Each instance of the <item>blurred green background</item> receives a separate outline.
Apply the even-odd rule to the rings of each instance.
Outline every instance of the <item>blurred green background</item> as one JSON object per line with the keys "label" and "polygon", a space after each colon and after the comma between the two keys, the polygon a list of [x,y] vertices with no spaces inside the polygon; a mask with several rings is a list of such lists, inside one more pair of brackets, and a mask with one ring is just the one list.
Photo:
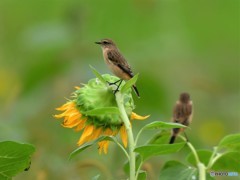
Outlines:
{"label": "blurred green background", "polygon": [[[133,122],[135,134],[146,123],[157,120],[170,121],[174,104],[181,92],[186,91],[190,93],[194,104],[194,116],[191,128],[188,132],[189,138],[196,148],[212,148],[227,134],[239,132],[240,128],[239,122],[240,118],[240,63],[239,10],[240,6],[238,0],[223,1],[137,0],[108,1],[58,0],[0,0],[0,7],[0,140],[14,140],[22,142],[28,142],[36,146],[36,152],[33,157],[31,168],[28,172],[21,173],[14,179],[35,179],[39,180],[52,179],[88,179],[100,173],[102,178],[123,179],[125,176],[122,167],[126,157],[113,143],[110,147],[108,155],[98,155],[97,146],[87,150],[69,163],[68,156],[76,147],[76,143],[81,134],[61,127],[61,121],[54,119],[52,115],[58,113],[55,108],[66,102],[64,97],[68,98],[74,90],[74,86],[85,83],[94,76],[89,67],[89,63],[102,73],[110,73],[103,61],[101,49],[93,43],[103,38],[112,38],[131,65],[134,72],[141,74],[137,83],[141,96],[139,100],[135,95],[136,113],[143,115],[152,114],[146,122]],[[150,159],[143,167],[148,170],[150,179],[156,179],[165,160],[176,159],[184,160],[184,151],[178,154]],[[150,131],[145,133],[140,143],[143,143],[157,131]]]}

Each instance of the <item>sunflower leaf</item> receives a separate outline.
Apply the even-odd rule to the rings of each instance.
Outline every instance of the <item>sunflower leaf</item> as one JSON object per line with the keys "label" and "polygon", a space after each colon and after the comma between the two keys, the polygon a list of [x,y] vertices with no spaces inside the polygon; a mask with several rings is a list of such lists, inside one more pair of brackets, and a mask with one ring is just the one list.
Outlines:
{"label": "sunflower leaf", "polygon": [[220,142],[218,146],[218,150],[226,148],[227,149],[231,151],[240,151],[240,134],[230,134],[232,135],[225,136]]}
{"label": "sunflower leaf", "polygon": [[92,70],[92,71],[95,75],[103,84],[107,84],[107,83],[100,73],[93,67],[90,65],[89,65]]}
{"label": "sunflower leaf", "polygon": [[138,75],[137,73],[134,77],[127,81],[121,89],[121,93],[124,93],[135,84],[138,78],[139,73]]}
{"label": "sunflower leaf", "polygon": [[228,171],[233,172],[231,171],[240,172],[240,165],[239,167],[240,161],[240,153],[238,152],[228,152],[226,153],[225,153],[220,156],[219,157],[214,163],[212,167],[211,168],[212,170],[217,171]]}
{"label": "sunflower leaf", "polygon": [[197,178],[197,169],[195,168],[190,168],[187,166],[177,161],[172,161],[174,160],[170,161],[169,161],[166,163],[165,164],[161,170],[160,174],[159,179],[170,179],[187,180],[192,180],[194,176],[196,180]]}
{"label": "sunflower leaf", "polygon": [[176,143],[174,144],[151,144],[142,146],[135,148],[135,150],[134,151],[139,153],[142,156],[143,160],[143,161],[153,156],[157,156],[160,155],[173,153],[177,152],[183,148],[186,143]]}
{"label": "sunflower leaf", "polygon": [[69,155],[69,160],[70,160],[78,154],[85,150],[86,149],[92,146],[93,145],[97,144],[99,142],[106,140],[110,141],[117,142],[117,139],[113,136],[102,136],[92,141],[85,143],[84,144],[80,146]]}
{"label": "sunflower leaf", "polygon": [[187,126],[177,123],[170,122],[156,121],[151,123],[150,123],[144,126],[143,129],[165,129],[180,128],[186,128]]}
{"label": "sunflower leaf", "polygon": [[[208,165],[210,158],[213,152],[208,150],[197,150],[197,153],[201,162],[206,166]],[[186,157],[188,158],[186,158],[189,163],[196,167],[197,167],[197,163],[195,158],[192,152]]]}
{"label": "sunflower leaf", "polygon": [[95,109],[83,112],[82,113],[82,114],[87,115],[95,116],[99,115],[112,114],[119,114],[119,109],[115,107],[104,107],[102,108],[95,108]]}
{"label": "sunflower leaf", "polygon": [[11,179],[12,177],[21,172],[25,170],[26,172],[30,167],[31,161],[30,156],[34,153],[35,149],[35,147],[29,144],[24,144],[11,141],[2,141],[4,142],[0,142],[0,179],[7,180]]}
{"label": "sunflower leaf", "polygon": [[138,140],[142,132],[147,129],[166,129],[179,128],[183,128],[187,127],[183,125],[178,123],[168,122],[159,121],[155,121],[146,125],[141,129],[137,135],[137,140]]}
{"label": "sunflower leaf", "polygon": [[146,180],[147,179],[147,175],[146,171],[140,171],[138,175],[138,178],[136,179],[141,180]]}

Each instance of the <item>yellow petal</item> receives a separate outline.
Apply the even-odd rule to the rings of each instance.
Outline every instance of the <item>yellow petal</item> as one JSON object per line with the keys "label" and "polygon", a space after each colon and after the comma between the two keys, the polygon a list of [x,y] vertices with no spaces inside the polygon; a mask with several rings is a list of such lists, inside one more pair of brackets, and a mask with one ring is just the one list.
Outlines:
{"label": "yellow petal", "polygon": [[62,114],[54,115],[54,118],[60,119],[60,118],[64,117],[63,112]]}
{"label": "yellow petal", "polygon": [[108,151],[109,141],[106,141],[104,144],[104,145],[103,149],[105,154],[107,154]]}
{"label": "yellow petal", "polygon": [[98,143],[99,147],[99,154],[103,153],[101,152],[103,151],[106,155],[108,151],[109,141],[102,141]]}
{"label": "yellow petal", "polygon": [[100,136],[102,130],[100,129],[102,128],[96,128],[94,127],[93,131],[90,136],[86,137],[85,142],[88,142],[94,140],[98,137]]}
{"label": "yellow petal", "polygon": [[133,112],[132,112],[131,116],[131,120],[143,120],[147,119],[150,115],[145,116],[141,116]]}
{"label": "yellow petal", "polygon": [[90,136],[92,134],[94,127],[93,125],[90,125],[86,126],[83,132],[79,141],[78,140],[78,144],[79,146],[86,142],[86,141],[89,135]]}
{"label": "yellow petal", "polygon": [[98,147],[99,154],[101,154],[103,149],[103,140],[102,142],[98,142],[98,143],[99,149]]}
{"label": "yellow petal", "polygon": [[69,116],[74,113],[75,113],[79,112],[73,109],[67,109],[66,111],[60,114],[56,115],[53,116],[56,118],[61,118],[65,116]]}
{"label": "yellow petal", "polygon": [[113,135],[113,131],[109,128],[108,128],[104,131],[104,135],[110,136]]}
{"label": "yellow petal", "polygon": [[93,132],[91,138],[91,140],[93,140],[97,138],[101,135],[102,131],[102,129],[100,128],[96,128]]}
{"label": "yellow petal", "polygon": [[[105,140],[103,141],[102,141],[98,143],[99,147],[99,154],[103,153],[101,152],[103,151],[106,155],[108,151],[109,141]],[[118,130],[114,131],[109,128],[108,128],[102,133],[107,136],[113,136],[111,135],[115,136],[118,132]]]}
{"label": "yellow petal", "polygon": [[127,147],[128,139],[128,138],[125,126],[123,124],[120,129],[120,134],[123,144],[125,148]]}
{"label": "yellow petal", "polygon": [[79,113],[74,113],[72,114],[68,117],[68,121],[70,122],[75,120],[78,119],[79,121],[82,115]]}
{"label": "yellow petal", "polygon": [[77,125],[81,123],[81,120],[79,119],[73,119],[75,120],[68,121],[64,121],[62,124],[62,126],[68,128],[72,128],[76,126],[79,126]]}
{"label": "yellow petal", "polygon": [[56,109],[56,110],[63,111],[69,108],[74,107],[75,103],[70,101],[71,102],[68,102],[62,105],[61,107],[57,108]]}
{"label": "yellow petal", "polygon": [[75,131],[79,131],[82,130],[85,126],[86,119],[81,119],[80,123],[79,123],[75,129]]}

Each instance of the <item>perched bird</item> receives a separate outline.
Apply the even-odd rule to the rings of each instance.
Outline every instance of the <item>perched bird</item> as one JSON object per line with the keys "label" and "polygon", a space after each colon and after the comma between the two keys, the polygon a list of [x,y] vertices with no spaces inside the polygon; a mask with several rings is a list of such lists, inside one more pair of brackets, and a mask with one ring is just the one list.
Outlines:
{"label": "perched bird", "polygon": [[[192,102],[190,99],[190,95],[187,93],[181,93],[178,101],[177,101],[173,110],[173,122],[182,124],[186,126],[189,126],[190,122],[191,124],[192,116]],[[185,130],[185,128],[173,128],[172,131],[172,135],[169,143],[172,144],[174,143],[175,139],[179,133]],[[187,139],[188,142],[188,138],[186,137]],[[186,136],[186,134],[184,135]]]}
{"label": "perched bird", "polygon": [[[100,45],[102,49],[105,62],[109,68],[113,73],[115,75],[120,78],[120,82],[117,89],[117,91],[122,81],[123,80],[127,80],[131,79],[134,75],[131,69],[131,68],[126,60],[121,54],[116,45],[111,39],[103,39],[99,42],[95,42],[95,43]],[[133,84],[133,88],[137,96],[140,97],[139,93],[136,86],[134,85]]]}

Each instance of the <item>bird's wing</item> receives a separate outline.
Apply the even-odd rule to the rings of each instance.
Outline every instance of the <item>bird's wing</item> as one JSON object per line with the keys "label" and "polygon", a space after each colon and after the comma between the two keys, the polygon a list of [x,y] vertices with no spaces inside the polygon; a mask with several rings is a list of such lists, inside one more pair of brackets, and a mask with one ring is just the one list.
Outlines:
{"label": "bird's wing", "polygon": [[174,105],[173,114],[173,122],[177,122],[182,123],[180,122],[179,121],[180,117],[181,119],[181,113],[182,115],[181,110],[181,106],[180,102],[177,101],[175,107]]}
{"label": "bird's wing", "polygon": [[108,51],[107,54],[109,60],[111,60],[111,62],[118,66],[120,69],[126,73],[131,77],[135,76],[134,75],[132,71],[130,66],[122,55],[117,51]]}
{"label": "bird's wing", "polygon": [[189,117],[191,116],[192,112],[192,105],[190,104],[183,104],[178,101],[177,102],[174,108],[173,113],[173,121],[176,122],[186,125],[188,125],[189,121]]}

